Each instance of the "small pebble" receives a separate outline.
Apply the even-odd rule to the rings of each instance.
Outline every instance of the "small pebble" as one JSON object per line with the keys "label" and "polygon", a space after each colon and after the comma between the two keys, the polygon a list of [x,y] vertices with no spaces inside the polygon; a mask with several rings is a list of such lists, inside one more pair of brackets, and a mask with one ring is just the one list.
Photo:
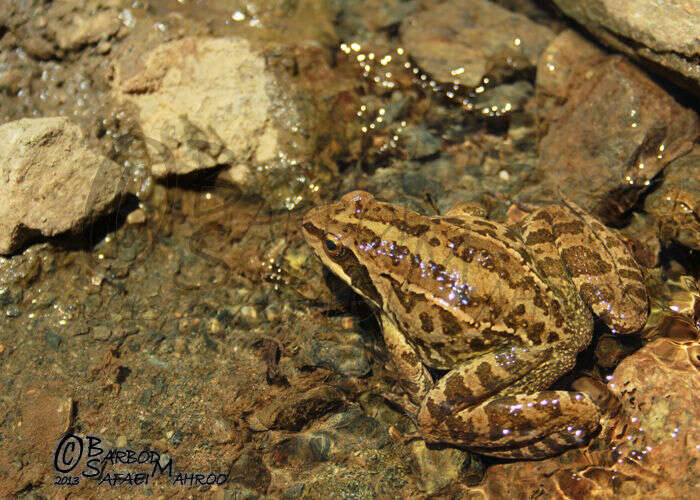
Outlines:
{"label": "small pebble", "polygon": [[128,444],[126,436],[122,435],[121,435],[117,437],[116,443],[116,447],[119,448],[125,448]]}
{"label": "small pebble", "polygon": [[106,41],[102,41],[97,45],[96,49],[99,54],[106,54],[110,51],[112,46],[110,42]]}
{"label": "small pebble", "polygon": [[20,309],[15,305],[9,305],[6,311],[6,316],[12,318],[17,317],[21,315]]}
{"label": "small pebble", "polygon": [[142,224],[146,221],[146,216],[145,212],[141,209],[137,209],[127,214],[126,222],[133,225]]}
{"label": "small pebble", "polygon": [[240,311],[243,316],[254,319],[258,316],[257,312],[255,308],[251,306],[243,306]]}

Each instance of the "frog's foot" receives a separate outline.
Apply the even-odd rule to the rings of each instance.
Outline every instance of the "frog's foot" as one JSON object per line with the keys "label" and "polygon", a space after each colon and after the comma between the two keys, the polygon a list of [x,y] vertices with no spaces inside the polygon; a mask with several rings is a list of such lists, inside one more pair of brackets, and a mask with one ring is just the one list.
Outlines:
{"label": "frog's foot", "polygon": [[553,456],[573,447],[585,445],[590,437],[598,433],[600,416],[598,409],[591,399],[583,393],[562,391],[542,391],[529,395],[499,396],[454,413],[447,418],[436,419],[431,413],[430,403],[424,404],[419,414],[420,428],[426,441],[447,443],[466,447],[475,452],[497,457],[519,459],[538,459]]}

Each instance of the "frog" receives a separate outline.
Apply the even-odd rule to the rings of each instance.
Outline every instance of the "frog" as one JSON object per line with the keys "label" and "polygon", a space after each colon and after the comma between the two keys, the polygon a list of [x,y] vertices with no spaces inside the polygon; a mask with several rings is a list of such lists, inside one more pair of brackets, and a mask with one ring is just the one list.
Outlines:
{"label": "frog", "polygon": [[366,191],[352,191],[333,203],[310,208],[301,221],[304,238],[322,264],[368,302],[377,316],[387,354],[401,394],[394,399],[415,421],[419,436],[429,443],[442,443],[490,456],[511,459],[543,459],[586,444],[601,430],[602,412],[590,396],[579,391],[552,389],[552,385],[573,369],[578,356],[592,341],[595,316],[615,334],[630,334],[642,328],[647,319],[649,303],[642,272],[621,237],[570,201],[538,207],[516,225],[500,224],[487,218],[471,204],[460,204],[440,216],[423,215],[408,208],[379,200]]}

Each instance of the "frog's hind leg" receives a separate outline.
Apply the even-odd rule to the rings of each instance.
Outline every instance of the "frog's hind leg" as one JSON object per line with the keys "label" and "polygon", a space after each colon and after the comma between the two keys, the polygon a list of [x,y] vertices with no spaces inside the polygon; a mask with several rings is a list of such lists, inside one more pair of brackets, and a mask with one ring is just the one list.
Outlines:
{"label": "frog's hind leg", "polygon": [[418,420],[423,437],[428,441],[449,443],[470,448],[485,454],[504,457],[537,458],[554,454],[583,442],[598,428],[599,411],[587,395],[569,397],[570,393],[563,391],[544,391],[562,374],[571,369],[575,360],[575,352],[561,353],[568,347],[559,345],[540,350],[524,347],[509,347],[466,362],[442,377],[425,398],[418,415]]}
{"label": "frog's hind leg", "polygon": [[[632,256],[620,238],[612,231],[571,202],[565,202],[566,206],[547,206],[536,211],[526,220],[523,235],[527,246],[538,252],[538,247],[554,245],[561,261],[583,299],[600,318],[614,330],[620,333],[629,333],[639,330],[647,320],[648,300],[642,274]],[[544,265],[557,266],[553,259],[549,259]],[[547,274],[554,277],[559,270],[548,270]]]}
{"label": "frog's hind leg", "polygon": [[573,447],[585,445],[600,429],[600,412],[590,397],[583,393],[563,391],[541,391],[533,394],[496,397],[470,408],[461,411],[439,425],[441,440],[467,447],[473,451],[491,456],[518,459],[538,459],[555,455]]}

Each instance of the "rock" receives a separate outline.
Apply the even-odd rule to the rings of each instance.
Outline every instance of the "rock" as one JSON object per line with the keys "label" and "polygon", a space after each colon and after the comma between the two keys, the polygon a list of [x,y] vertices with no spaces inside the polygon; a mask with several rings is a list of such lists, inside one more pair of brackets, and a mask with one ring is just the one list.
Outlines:
{"label": "rock", "polygon": [[621,402],[624,418],[615,442],[616,463],[613,472],[620,475],[636,479],[655,478],[659,492],[664,491],[667,498],[696,498],[700,493],[700,469],[698,465],[700,426],[697,418],[700,413],[700,378],[697,371],[700,366],[700,350],[696,340],[682,343],[664,339],[657,339],[622,361],[615,371],[608,387]]}
{"label": "rock", "polygon": [[659,240],[659,227],[653,217],[648,214],[642,214],[633,211],[630,223],[620,231],[628,247],[631,251],[636,261],[641,265],[645,267],[650,268],[658,266],[661,252],[661,244]]}
{"label": "rock", "polygon": [[273,84],[272,76],[266,71],[264,57],[255,52],[246,40],[229,38],[205,38],[189,37],[160,45],[145,55],[142,69],[134,73],[129,71],[133,64],[128,57],[115,66],[114,91],[120,99],[134,104],[138,110],[142,129],[154,154],[159,159],[152,167],[154,175],[184,174],[200,169],[224,164],[239,165],[254,161],[259,164],[275,159],[279,154],[278,133],[272,122],[272,101],[266,90]]}
{"label": "rock", "polygon": [[235,437],[235,435],[229,424],[223,419],[215,419],[211,427],[211,434],[215,442],[219,444],[223,444],[231,442]]}
{"label": "rock", "polygon": [[93,44],[107,39],[117,33],[122,24],[118,16],[118,12],[115,8],[110,10],[102,11],[90,16],[78,14],[71,17],[71,22],[67,23],[61,23],[56,26],[55,35],[56,42],[61,49],[68,50],[76,50],[86,45]]}
{"label": "rock", "polygon": [[146,214],[143,210],[139,208],[129,213],[126,220],[127,223],[135,225],[142,224],[146,221]]}
{"label": "rock", "polygon": [[39,278],[42,272],[42,258],[44,255],[42,245],[37,245],[27,249],[21,254],[6,258],[0,256],[0,287],[8,287],[12,285],[18,286],[20,290],[28,288],[28,286]]}
{"label": "rock", "polygon": [[312,342],[309,352],[309,357],[314,365],[328,368],[342,375],[360,377],[369,373],[371,366],[370,361],[367,356],[364,349],[360,346],[338,344],[334,342],[324,341]]}
{"label": "rock", "polygon": [[417,62],[421,69],[440,82],[454,82],[471,87],[480,86],[485,76],[496,80],[521,72],[534,70],[539,55],[555,35],[549,29],[533,22],[524,16],[507,10],[485,0],[475,0],[467,2],[452,0],[421,12],[404,20],[401,26],[401,40],[404,48]]}
{"label": "rock", "polygon": [[543,52],[538,61],[537,65],[535,94],[538,112],[538,125],[541,138],[547,133],[553,110],[567,101],[573,88],[581,82],[591,79],[590,73],[593,68],[599,65],[607,59],[607,54],[573,30],[569,29],[561,32]]}
{"label": "rock", "polygon": [[29,239],[38,235],[51,236],[77,228],[108,210],[123,192],[124,186],[119,165],[86,148],[84,135],[79,127],[62,117],[23,119],[0,125],[0,255],[16,251]]}
{"label": "rock", "polygon": [[[619,56],[603,56],[584,39],[568,31],[557,37],[542,55],[536,82],[537,102],[544,102],[539,118],[541,138],[539,147],[541,168],[545,175],[545,184],[608,222],[619,222],[650,184],[652,179],[671,161],[689,151],[700,130],[697,114],[682,106],[640,70]],[[581,60],[570,54],[582,54]]]}
{"label": "rock", "polygon": [[[260,452],[256,450],[247,450],[231,464],[229,481],[260,491],[266,491],[270,481],[271,475],[264,463]],[[259,498],[256,494],[255,498]]]}
{"label": "rock", "polygon": [[283,440],[275,444],[271,455],[274,466],[279,467],[289,464],[301,464],[318,463],[331,461],[342,463],[350,456],[359,454],[358,449],[365,453],[386,448],[392,442],[387,426],[364,414],[358,408],[352,408],[347,411],[330,416],[327,421],[314,426],[316,428]]}
{"label": "rock", "polygon": [[58,350],[63,340],[62,337],[57,334],[51,330],[46,328],[44,337],[46,342],[54,351]]}
{"label": "rock", "polygon": [[411,442],[410,447],[414,462],[421,481],[424,492],[430,495],[436,492],[459,478],[461,467],[467,456],[467,452],[454,448],[427,448],[425,442],[421,440]]}
{"label": "rock", "polygon": [[476,95],[473,101],[473,109],[477,111],[483,116],[501,116],[522,109],[527,101],[533,95],[533,86],[528,82],[524,80],[520,80],[514,83],[499,85]]}
{"label": "rock", "polygon": [[440,140],[425,127],[421,125],[409,125],[403,131],[400,136],[400,149],[410,159],[419,159],[429,157],[434,155],[439,151],[440,145]]}
{"label": "rock", "polygon": [[662,185],[649,195],[645,201],[645,209],[654,216],[658,224],[662,241],[666,242],[673,241],[695,250],[700,250],[700,146],[696,145],[692,152],[669,163],[665,169]]}
{"label": "rock", "polygon": [[626,0],[554,0],[555,4],[567,15],[573,18],[604,43],[613,48],[646,63],[652,69],[689,89],[700,96],[700,66],[698,62],[700,55],[700,4],[696,0],[667,2],[660,2],[656,0],[641,0],[633,2]]}
{"label": "rock", "polygon": [[249,417],[248,424],[254,430],[280,429],[297,431],[308,425],[312,421],[341,408],[346,404],[341,392],[331,386],[322,386],[297,395],[292,398],[283,400],[279,399],[269,404]]}
{"label": "rock", "polygon": [[43,456],[49,456],[55,449],[62,436],[69,431],[73,423],[75,415],[75,403],[71,398],[52,395],[44,391],[30,390],[23,402],[21,411],[22,419],[18,432],[20,448],[25,453],[23,460],[31,460]]}

